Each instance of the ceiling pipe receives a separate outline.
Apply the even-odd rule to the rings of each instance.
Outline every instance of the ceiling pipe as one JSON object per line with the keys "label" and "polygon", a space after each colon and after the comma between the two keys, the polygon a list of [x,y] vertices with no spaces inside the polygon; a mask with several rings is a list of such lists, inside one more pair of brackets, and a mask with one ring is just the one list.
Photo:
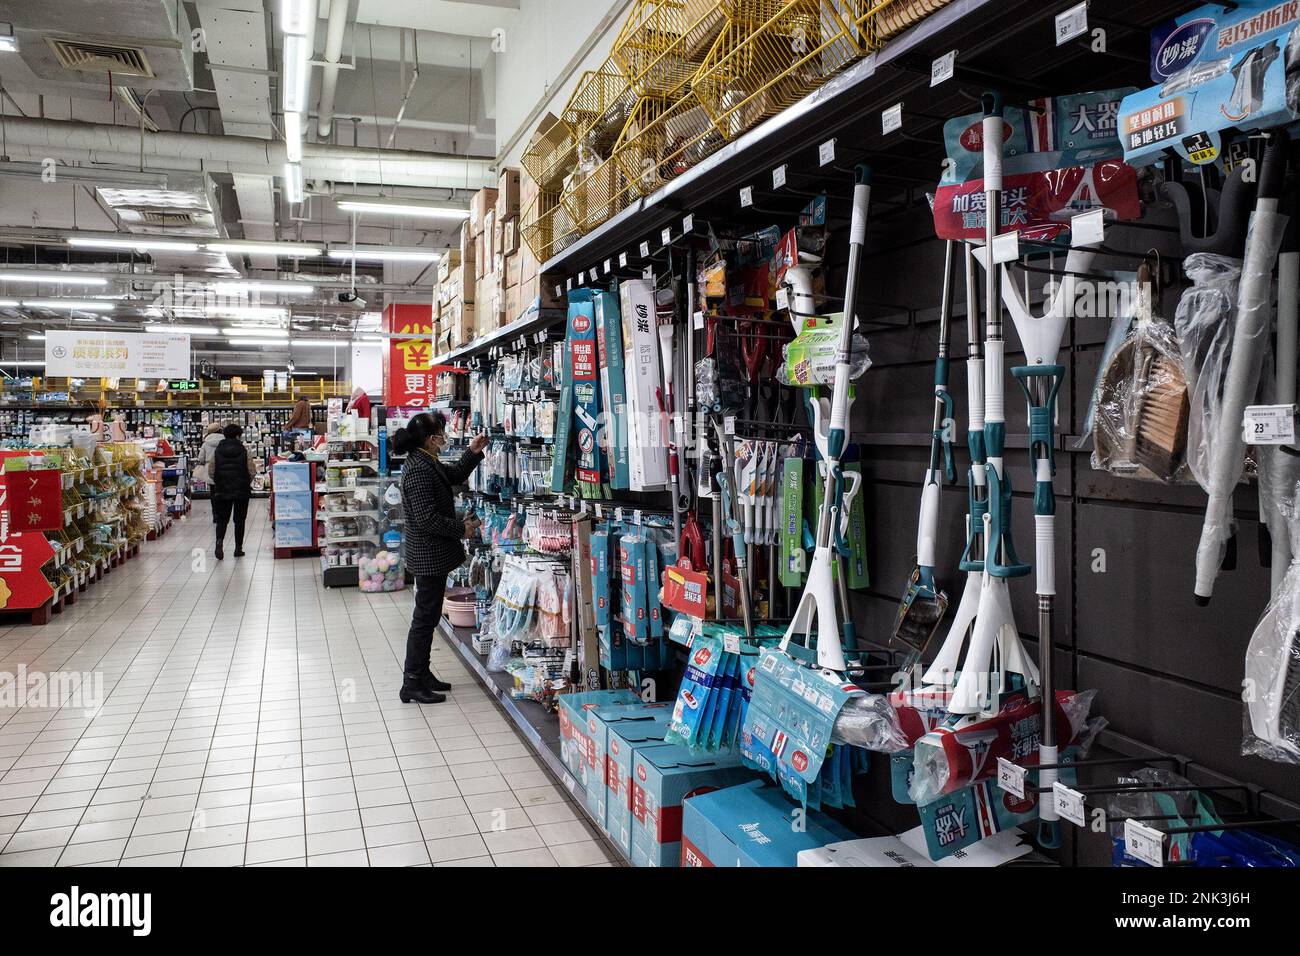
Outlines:
{"label": "ceiling pipe", "polygon": [[331,0],[323,57],[321,92],[318,109],[317,130],[319,139],[327,140],[331,137],[334,118],[333,114],[342,50],[350,0]]}
{"label": "ceiling pipe", "polygon": [[[105,163],[127,163],[137,167],[142,154],[146,168],[170,170],[262,174],[281,169],[286,161],[284,142],[241,136],[169,132],[148,133],[142,137],[137,127],[61,120],[7,117],[4,130],[11,157],[23,152],[34,156]],[[492,171],[492,158],[410,150],[365,148],[306,143],[303,147],[302,168],[306,178],[447,188],[454,183],[461,186],[487,185],[497,180]]]}

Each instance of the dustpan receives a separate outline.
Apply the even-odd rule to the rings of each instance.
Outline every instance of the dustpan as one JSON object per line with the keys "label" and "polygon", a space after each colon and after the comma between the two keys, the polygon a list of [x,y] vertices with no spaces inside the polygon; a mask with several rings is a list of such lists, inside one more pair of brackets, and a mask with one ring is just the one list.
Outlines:
{"label": "dustpan", "polygon": [[1171,327],[1153,313],[1156,293],[1150,266],[1144,262],[1138,274],[1134,327],[1113,354],[1100,376],[1093,427],[1093,468],[1124,476],[1163,482],[1175,481],[1183,473],[1186,459],[1189,407],[1188,384]]}
{"label": "dustpan", "polygon": [[[1288,524],[1292,546],[1292,562],[1254,631],[1246,653],[1243,692],[1247,708],[1248,728],[1243,751],[1281,762],[1300,763],[1300,639],[1300,560],[1295,557],[1300,539],[1300,525],[1294,512],[1296,498],[1280,506]],[[1300,484],[1293,491],[1300,495]]]}

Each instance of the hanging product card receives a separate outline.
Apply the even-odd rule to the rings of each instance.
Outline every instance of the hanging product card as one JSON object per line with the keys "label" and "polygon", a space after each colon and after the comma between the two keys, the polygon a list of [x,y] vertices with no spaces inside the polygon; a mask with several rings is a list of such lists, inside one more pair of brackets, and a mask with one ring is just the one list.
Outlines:
{"label": "hanging product card", "polygon": [[780,539],[781,553],[779,572],[781,583],[788,588],[802,586],[806,565],[803,535],[804,463],[802,458],[792,456],[785,459],[782,465],[782,494]]}
{"label": "hanging product card", "polygon": [[882,112],[882,133],[887,135],[902,128],[903,123],[902,116],[903,103],[898,103]]}
{"label": "hanging product card", "polygon": [[640,256],[643,258],[649,258],[650,254],[649,242],[644,241],[640,243]]}
{"label": "hanging product card", "polygon": [[1265,129],[1291,125],[1300,109],[1300,89],[1287,78],[1293,67],[1293,31],[1300,19],[1300,4],[1286,0],[1243,0],[1231,6],[1211,3],[1188,12],[1153,32],[1151,71],[1159,85],[1125,96],[1120,110],[1120,130],[1127,161],[1139,166],[1163,160],[1167,148],[1197,165],[1215,162],[1222,156],[1224,131]]}
{"label": "hanging product card", "polygon": [[1026,769],[1002,757],[998,757],[997,781],[999,788],[1021,799],[1025,798]]}
{"label": "hanging product card", "polygon": [[954,76],[957,51],[954,50],[936,59],[932,63],[930,87],[935,87],[949,80]]}
{"label": "hanging product card", "polygon": [[751,186],[745,186],[740,189],[739,194],[739,200],[742,208],[746,208],[752,206],[753,200],[753,191]]}
{"label": "hanging product card", "polygon": [[1255,405],[1246,407],[1243,419],[1243,441],[1249,444],[1276,445],[1292,445],[1295,441],[1296,406],[1289,404],[1283,405]]}
{"label": "hanging product card", "polygon": [[787,175],[787,165],[783,164],[772,170],[772,184],[774,190],[781,189],[786,185]]}
{"label": "hanging product card", "polygon": [[1054,806],[1059,817],[1079,827],[1083,827],[1087,825],[1084,794],[1067,786],[1056,780],[1053,784],[1053,792],[1051,796],[1054,802]]}
{"label": "hanging product card", "polygon": [[835,139],[830,139],[820,144],[818,153],[819,163],[820,166],[825,166],[835,161],[835,147],[836,143]]}
{"label": "hanging product card", "polygon": [[1126,854],[1152,867],[1164,867],[1164,833],[1154,828],[1131,818],[1124,821],[1124,841]]}
{"label": "hanging product card", "polygon": [[1087,11],[1088,5],[1086,1],[1078,4],[1057,15],[1055,19],[1055,27],[1056,45],[1060,46],[1072,39],[1087,33],[1088,29]]}
{"label": "hanging product card", "polygon": [[663,606],[697,618],[704,618],[707,613],[707,575],[698,571],[688,570],[679,565],[666,568],[663,577]]}

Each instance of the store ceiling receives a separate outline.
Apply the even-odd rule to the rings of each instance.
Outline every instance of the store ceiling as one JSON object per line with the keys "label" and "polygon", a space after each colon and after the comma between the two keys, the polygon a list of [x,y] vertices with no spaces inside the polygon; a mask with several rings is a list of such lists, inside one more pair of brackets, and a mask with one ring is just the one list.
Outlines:
{"label": "store ceiling", "polygon": [[[327,254],[351,246],[420,248],[439,253],[450,245],[462,220],[361,213],[356,219],[336,207],[333,195],[387,196],[464,206],[474,190],[496,179],[490,167],[496,144],[492,36],[518,9],[512,0],[0,0],[0,35],[12,31],[18,51],[0,53],[0,271],[70,270],[107,280],[102,286],[0,282],[0,358],[39,358],[40,343],[27,337],[44,329],[108,322],[127,330],[172,321],[196,324],[193,312],[177,314],[175,288],[200,293],[208,280],[310,278],[314,292],[290,297],[264,290],[217,302],[282,308],[298,337],[341,337],[376,324],[376,313],[387,301],[428,301],[437,262],[357,262]],[[311,65],[301,117],[304,202],[290,203],[282,105],[286,19],[305,7]],[[53,311],[1,304],[62,296],[119,296],[112,313]],[[141,251],[70,246],[67,239],[88,234],[140,241],[178,239],[200,248]],[[195,338],[195,350],[238,362],[288,352],[279,346],[251,350],[217,339]],[[231,252],[202,248],[223,240],[305,243],[323,253],[307,259],[264,248]],[[214,313],[199,324],[225,326],[236,320]],[[364,302],[339,302],[354,282]]]}

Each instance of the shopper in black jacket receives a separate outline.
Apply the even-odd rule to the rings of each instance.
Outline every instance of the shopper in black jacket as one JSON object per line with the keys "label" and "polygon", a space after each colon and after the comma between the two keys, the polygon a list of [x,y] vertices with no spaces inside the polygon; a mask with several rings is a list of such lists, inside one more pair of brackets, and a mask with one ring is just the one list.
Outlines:
{"label": "shopper in black jacket", "polygon": [[215,557],[218,561],[224,559],[224,541],[227,525],[233,513],[234,521],[235,557],[244,557],[243,544],[245,524],[251,493],[251,481],[255,471],[255,466],[240,438],[244,429],[238,424],[230,423],[223,430],[224,438],[215,448],[209,468],[212,485],[212,505],[216,527]]}
{"label": "shopper in black jacket", "polygon": [[483,458],[483,450],[488,440],[486,433],[473,439],[457,465],[446,465],[439,460],[439,452],[446,447],[445,418],[439,413],[420,413],[394,435],[394,450],[407,458],[400,471],[404,518],[403,561],[415,578],[415,607],[408,636],[400,698],[401,702],[436,703],[446,700],[442,693],[451,687],[430,672],[429,665],[434,630],[441,617],[448,574],[462,563],[466,556],[462,541],[474,533],[478,520],[457,516],[453,488],[465,482]]}

